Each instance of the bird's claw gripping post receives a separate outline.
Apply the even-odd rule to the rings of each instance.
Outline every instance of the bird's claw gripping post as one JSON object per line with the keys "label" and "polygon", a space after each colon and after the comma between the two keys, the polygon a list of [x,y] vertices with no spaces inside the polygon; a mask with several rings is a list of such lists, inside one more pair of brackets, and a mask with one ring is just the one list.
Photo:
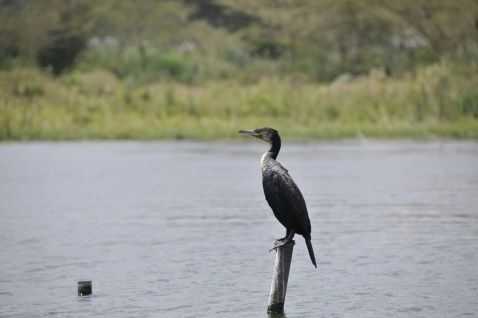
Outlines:
{"label": "bird's claw gripping post", "polygon": [[280,247],[284,246],[294,241],[292,240],[294,239],[290,238],[286,237],[286,238],[276,240],[275,242],[274,240],[273,247],[268,251],[270,252],[274,251]]}
{"label": "bird's claw gripping post", "polygon": [[285,237],[274,241],[272,249],[269,250],[270,253],[280,247],[284,246],[291,242],[295,242],[293,240],[295,233],[295,231],[293,230],[288,230],[287,234]]}

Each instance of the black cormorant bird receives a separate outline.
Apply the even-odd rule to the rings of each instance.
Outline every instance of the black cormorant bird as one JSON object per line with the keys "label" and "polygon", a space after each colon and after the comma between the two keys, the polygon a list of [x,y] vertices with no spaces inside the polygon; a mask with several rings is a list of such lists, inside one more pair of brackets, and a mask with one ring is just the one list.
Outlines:
{"label": "black cormorant bird", "polygon": [[304,237],[308,250],[310,258],[314,266],[317,267],[313,249],[311,242],[311,226],[305,202],[302,194],[288,172],[276,159],[280,150],[281,144],[281,139],[277,130],[270,128],[259,128],[251,131],[245,130],[240,130],[239,133],[241,134],[255,137],[266,142],[270,145],[270,149],[261,157],[262,180],[265,197],[275,216],[278,220],[286,229],[286,237],[274,241],[274,249],[286,244],[292,240],[295,233],[302,235]]}

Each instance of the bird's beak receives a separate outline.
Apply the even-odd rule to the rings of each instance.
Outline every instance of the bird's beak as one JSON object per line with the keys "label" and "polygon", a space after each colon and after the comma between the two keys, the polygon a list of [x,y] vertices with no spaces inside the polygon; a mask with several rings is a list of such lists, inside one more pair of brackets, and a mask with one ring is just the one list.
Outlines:
{"label": "bird's beak", "polygon": [[239,130],[239,134],[244,135],[255,137],[259,137],[260,135],[254,131],[252,130]]}

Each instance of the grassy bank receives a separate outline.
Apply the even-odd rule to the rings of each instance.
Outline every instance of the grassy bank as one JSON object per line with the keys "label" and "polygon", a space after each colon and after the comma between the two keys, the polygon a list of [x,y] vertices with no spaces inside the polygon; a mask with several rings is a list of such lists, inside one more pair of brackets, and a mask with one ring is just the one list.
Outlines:
{"label": "grassy bank", "polygon": [[389,78],[379,71],[371,72],[367,77],[353,78],[345,76],[331,84],[320,84],[304,81],[299,78],[262,78],[253,83],[234,80],[212,81],[191,85],[163,81],[151,84],[135,85],[118,79],[112,73],[100,70],[89,72],[74,72],[55,78],[48,74],[29,68],[0,72],[0,140],[125,139],[193,138],[201,139],[234,138],[238,129],[265,126],[277,127],[288,138],[340,138],[359,136],[382,137],[435,137],[478,138],[478,67],[471,65],[461,65],[440,63],[397,78]]}

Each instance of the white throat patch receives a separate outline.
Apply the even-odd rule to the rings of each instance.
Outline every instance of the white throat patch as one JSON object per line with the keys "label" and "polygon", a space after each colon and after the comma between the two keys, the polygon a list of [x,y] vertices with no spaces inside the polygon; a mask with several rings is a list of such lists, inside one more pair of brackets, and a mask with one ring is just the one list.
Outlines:
{"label": "white throat patch", "polygon": [[266,161],[271,158],[271,153],[269,152],[265,152],[262,156],[260,161],[261,167],[264,167]]}

